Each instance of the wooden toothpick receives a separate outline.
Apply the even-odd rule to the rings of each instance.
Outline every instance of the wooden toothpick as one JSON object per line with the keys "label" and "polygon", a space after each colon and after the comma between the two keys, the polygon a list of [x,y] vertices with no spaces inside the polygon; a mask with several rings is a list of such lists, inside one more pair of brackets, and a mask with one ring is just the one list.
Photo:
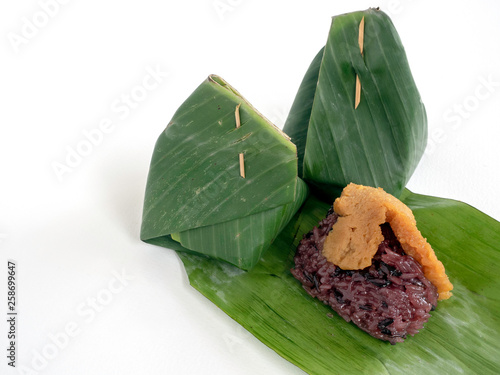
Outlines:
{"label": "wooden toothpick", "polygon": [[[244,154],[243,153],[239,153],[239,160],[240,172],[240,176],[243,178],[245,178],[244,156]],[[238,128],[241,126],[239,110],[241,103],[239,103],[236,107],[235,112],[236,128]]]}
{"label": "wooden toothpick", "polygon": [[[360,52],[363,57],[364,32],[364,15],[359,25],[358,44],[359,42]],[[355,109],[357,108],[360,102],[361,96],[361,84],[359,78],[359,77],[356,73],[356,79],[355,100]]]}
{"label": "wooden toothpick", "polygon": [[243,153],[239,153],[239,157],[240,171],[240,176],[243,178],[245,178],[245,174],[244,159],[244,155]]}
{"label": "wooden toothpick", "polygon": [[239,109],[241,104],[240,102],[236,107],[235,111],[236,127],[237,128],[239,128],[241,126],[240,121]]}

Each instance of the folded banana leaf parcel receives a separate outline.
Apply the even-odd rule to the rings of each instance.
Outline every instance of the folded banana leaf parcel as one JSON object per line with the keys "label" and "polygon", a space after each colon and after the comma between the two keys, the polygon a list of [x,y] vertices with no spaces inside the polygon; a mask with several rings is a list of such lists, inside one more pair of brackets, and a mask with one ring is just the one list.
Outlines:
{"label": "folded banana leaf parcel", "polygon": [[[181,106],[155,145],[147,183],[141,232],[141,240],[178,251],[192,285],[266,345],[309,374],[500,374],[500,272],[500,222],[462,202],[411,193],[405,187],[426,148],[427,124],[425,109],[412,76],[402,43],[389,17],[377,8],[333,17],[326,45],[313,60],[301,84],[284,127],[291,140],[262,116],[233,88],[218,76],[209,76]],[[426,306],[424,324],[415,331],[396,336],[395,319],[385,319],[374,326],[375,333],[344,316],[345,296],[330,292],[329,300],[320,298],[329,287],[323,280],[336,276],[361,277],[382,296],[406,275],[386,262],[397,255],[394,240],[398,228],[406,234],[409,223],[416,224],[426,249],[430,264],[423,260],[411,270],[414,284],[407,287],[408,294],[424,290],[435,299],[430,302],[421,297],[417,302]],[[361,232],[374,229],[378,236],[393,233],[376,246],[371,266],[361,271],[333,268],[321,260],[320,271],[311,274],[311,265],[298,264],[304,259],[299,253],[306,243],[323,246],[318,240],[322,231],[327,234],[324,247],[339,227],[325,225],[330,221],[349,222],[351,213],[341,214],[342,202],[359,193],[362,198],[359,205],[368,221],[375,215],[365,208],[375,204],[365,197],[383,196],[398,213],[381,225],[367,221]],[[373,305],[359,305],[355,314],[372,314]],[[399,255],[404,256],[410,242]],[[383,246],[386,253],[378,255]]]}
{"label": "folded banana leaf parcel", "polygon": [[307,185],[297,176],[297,156],[296,147],[285,134],[266,119],[232,87],[220,77],[211,74],[180,107],[165,130],[157,140],[151,162],[145,196],[141,239],[146,242],[174,249],[202,254],[226,261],[242,269],[251,269],[303,203],[308,193]]}

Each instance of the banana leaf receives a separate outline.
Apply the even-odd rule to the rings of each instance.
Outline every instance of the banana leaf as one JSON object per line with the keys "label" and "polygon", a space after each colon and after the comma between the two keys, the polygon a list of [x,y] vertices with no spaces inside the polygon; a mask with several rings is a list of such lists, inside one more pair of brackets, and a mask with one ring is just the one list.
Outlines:
{"label": "banana leaf", "polygon": [[327,306],[309,296],[291,274],[295,248],[302,236],[323,218],[330,206],[314,197],[309,197],[302,209],[283,231],[253,270],[244,272],[217,260],[184,253],[179,253],[188,275],[191,285],[277,353],[310,374],[447,374],[456,373],[479,374],[498,374],[500,370],[500,315],[500,276],[497,266],[500,262],[500,223],[470,206],[457,201],[415,194],[405,190],[401,199],[413,210],[419,229],[433,247],[438,257],[445,265],[450,279],[454,285],[454,295],[448,300],[441,301],[420,333],[395,346],[372,337],[351,323],[347,323]]}
{"label": "banana leaf", "polygon": [[[389,17],[379,9],[370,9],[363,11],[334,16],[326,45],[314,59],[305,75],[284,126],[284,130],[297,146],[299,158],[299,175],[330,198],[338,196],[343,188],[351,182],[368,186],[381,187],[387,192],[397,197],[401,194],[424,152],[427,140],[427,121],[425,109],[412,76],[402,43]],[[361,83],[361,101],[356,110],[354,100],[357,75]],[[361,54],[358,39],[360,22],[364,16],[364,33],[363,54]]]}
{"label": "banana leaf", "polygon": [[[167,127],[157,140],[153,154],[146,187],[141,234],[141,239],[146,242],[175,249],[198,252],[224,260],[244,269],[250,269],[303,203],[308,193],[307,185],[297,177],[297,160],[296,147],[285,134],[266,119],[232,87],[220,77],[212,75],[200,85],[178,109]],[[244,156],[245,178],[240,175],[240,153]],[[236,126],[236,111],[239,115],[240,125]]]}
{"label": "banana leaf", "polygon": [[251,268],[258,262],[264,251],[268,249],[271,244],[292,218],[298,210],[307,197],[308,189],[306,184],[299,179],[297,185],[297,196],[293,202],[275,208],[227,222],[196,228],[179,233],[179,241],[182,246],[190,250],[196,250],[212,257],[219,258],[246,270]]}

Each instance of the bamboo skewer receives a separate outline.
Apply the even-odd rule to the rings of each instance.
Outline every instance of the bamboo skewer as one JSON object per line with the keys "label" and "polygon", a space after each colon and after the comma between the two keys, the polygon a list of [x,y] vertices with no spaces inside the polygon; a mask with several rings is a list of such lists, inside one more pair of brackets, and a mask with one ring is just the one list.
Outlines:
{"label": "bamboo skewer", "polygon": [[[358,44],[359,42],[360,52],[363,57],[364,32],[364,15],[361,21],[360,22],[359,27]],[[356,79],[355,100],[355,109],[357,108],[360,102],[361,96],[361,84],[359,78],[359,77],[356,73]]]}
{"label": "bamboo skewer", "polygon": [[239,153],[240,172],[240,176],[243,178],[245,178],[245,174],[244,159],[244,155],[243,153]]}
{"label": "bamboo skewer", "polygon": [[235,112],[236,128],[239,128],[241,125],[240,121],[240,117],[239,110],[241,103],[239,103],[236,107]]}
{"label": "bamboo skewer", "polygon": [[[244,156],[244,154],[243,153],[239,153],[239,160],[240,172],[240,176],[243,178],[245,178]],[[241,125],[239,110],[241,103],[236,106],[235,112],[236,128],[239,128]]]}

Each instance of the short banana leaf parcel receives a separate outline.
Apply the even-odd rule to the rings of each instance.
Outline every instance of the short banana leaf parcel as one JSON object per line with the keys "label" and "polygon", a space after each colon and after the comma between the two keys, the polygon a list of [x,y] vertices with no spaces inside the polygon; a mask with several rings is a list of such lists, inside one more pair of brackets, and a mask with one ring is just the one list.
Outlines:
{"label": "short banana leaf parcel", "polygon": [[414,212],[419,228],[445,265],[451,281],[454,285],[453,295],[449,300],[441,301],[420,333],[394,346],[371,337],[351,323],[347,323],[329,308],[307,294],[289,272],[293,265],[293,257],[298,240],[326,215],[329,205],[311,196],[300,213],[291,222],[252,271],[244,272],[224,263],[201,257],[179,253],[192,285],[265,344],[309,374],[478,374],[500,374],[500,274],[497,269],[500,262],[500,223],[462,202],[414,194],[406,191],[402,199]]}
{"label": "short banana leaf parcel", "polygon": [[[305,183],[297,177],[297,161],[296,148],[289,138],[257,112],[239,93],[220,77],[212,75],[200,85],[175,113],[173,119],[158,139],[153,154],[146,188],[141,237],[146,242],[178,250],[197,252],[227,261],[243,269],[251,269],[257,262],[263,253],[297,211],[307,197],[308,189]],[[244,168],[245,179],[240,174],[240,167]],[[243,165],[239,161],[239,154],[243,155]]]}

